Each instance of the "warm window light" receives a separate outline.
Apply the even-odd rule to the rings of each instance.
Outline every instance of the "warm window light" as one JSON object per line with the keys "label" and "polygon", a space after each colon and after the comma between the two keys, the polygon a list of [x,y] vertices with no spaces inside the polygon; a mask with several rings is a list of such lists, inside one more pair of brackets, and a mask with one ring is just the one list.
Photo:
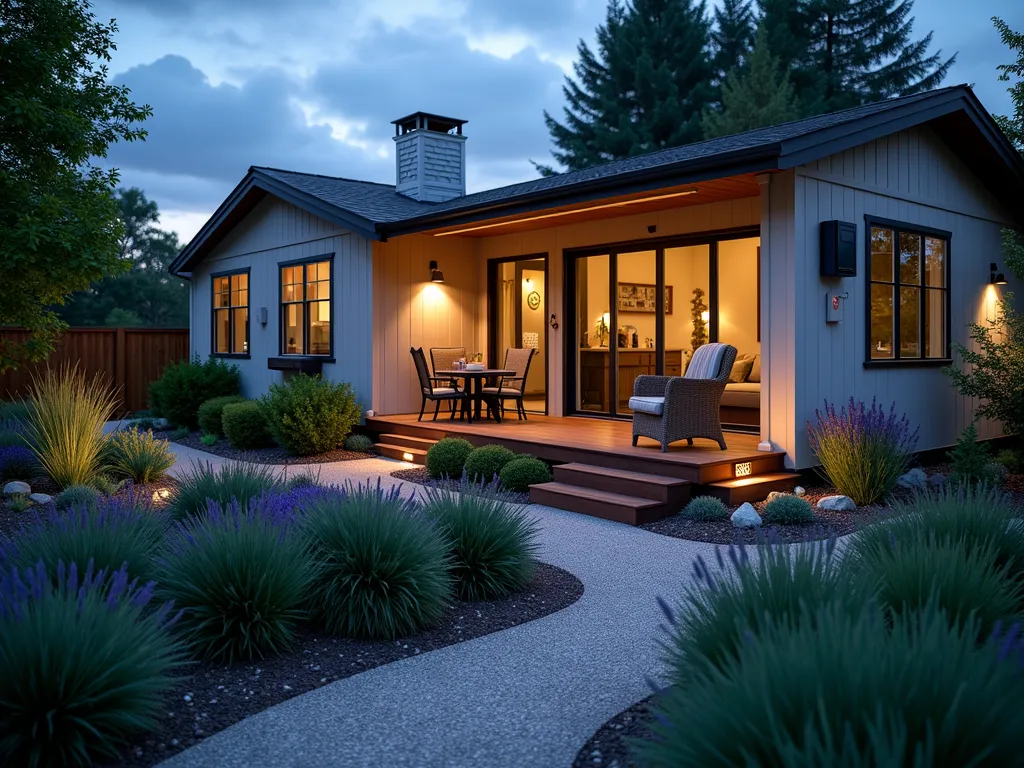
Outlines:
{"label": "warm window light", "polygon": [[528,277],[527,277],[525,278],[524,279],[524,287],[529,291],[532,287],[532,279]]}
{"label": "warm window light", "polygon": [[752,474],[752,462],[742,462],[734,465],[735,477],[745,477]]}
{"label": "warm window light", "polygon": [[703,311],[701,314],[701,318],[702,322],[706,324],[709,322],[710,318],[710,312],[708,311]]}
{"label": "warm window light", "polygon": [[444,279],[442,271],[438,267],[438,261],[429,261],[430,277],[430,281],[434,283],[443,283]]}
{"label": "warm window light", "polygon": [[993,261],[990,265],[990,284],[995,285],[1006,285],[1007,283],[1004,273],[997,272],[997,264]]}

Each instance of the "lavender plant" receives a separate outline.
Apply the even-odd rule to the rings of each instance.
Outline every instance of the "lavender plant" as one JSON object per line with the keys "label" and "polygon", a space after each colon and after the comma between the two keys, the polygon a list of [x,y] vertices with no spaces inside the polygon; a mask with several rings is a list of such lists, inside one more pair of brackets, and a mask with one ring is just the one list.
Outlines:
{"label": "lavender plant", "polygon": [[34,452],[24,445],[10,445],[0,447],[0,480],[6,481],[15,480],[29,480],[40,468]]}
{"label": "lavender plant", "polygon": [[0,575],[0,764],[15,766],[81,766],[118,759],[118,747],[134,734],[157,726],[163,696],[173,682],[169,676],[183,661],[180,647],[167,631],[174,618],[169,604],[152,608],[153,583],[140,587],[123,568],[113,573],[60,563],[51,571],[40,563],[23,571],[12,568]]}
{"label": "lavender plant", "polygon": [[895,488],[898,480],[907,470],[918,440],[918,429],[912,429],[906,415],[897,417],[894,403],[887,412],[873,399],[870,408],[863,402],[852,399],[837,412],[835,405],[825,401],[824,411],[816,411],[817,424],[807,423],[807,434],[811,446],[822,465],[821,472],[839,493],[850,497],[858,506],[879,503]]}

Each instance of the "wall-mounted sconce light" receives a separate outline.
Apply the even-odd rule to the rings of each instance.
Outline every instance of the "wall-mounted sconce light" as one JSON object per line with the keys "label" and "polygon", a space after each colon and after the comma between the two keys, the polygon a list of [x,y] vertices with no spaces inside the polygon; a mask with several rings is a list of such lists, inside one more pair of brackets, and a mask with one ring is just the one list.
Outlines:
{"label": "wall-mounted sconce light", "polygon": [[531,278],[527,277],[525,277],[523,281],[524,283],[524,287],[528,290],[532,290],[532,286],[533,282]]}
{"label": "wall-mounted sconce light", "polygon": [[268,319],[268,311],[267,307],[260,307],[259,309],[258,316],[259,322],[262,326],[266,326]]}
{"label": "wall-mounted sconce light", "polygon": [[442,271],[438,267],[438,262],[433,260],[429,262],[430,276],[430,281],[434,283],[443,283],[444,279]]}
{"label": "wall-mounted sconce light", "polygon": [[997,272],[997,264],[993,261],[990,265],[990,284],[995,285],[1005,285],[1007,282],[1004,273]]}

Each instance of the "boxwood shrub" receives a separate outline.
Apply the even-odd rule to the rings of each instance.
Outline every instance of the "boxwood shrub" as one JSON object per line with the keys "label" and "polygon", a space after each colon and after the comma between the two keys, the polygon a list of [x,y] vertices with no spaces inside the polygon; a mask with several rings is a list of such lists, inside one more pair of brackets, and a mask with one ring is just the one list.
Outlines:
{"label": "boxwood shrub", "polygon": [[176,426],[194,430],[199,427],[198,414],[201,405],[212,398],[240,394],[240,375],[238,367],[212,357],[202,362],[197,354],[191,361],[184,360],[168,365],[159,379],[151,383],[149,393],[151,409],[158,415],[163,417]]}
{"label": "boxwood shrub", "polygon": [[360,409],[351,386],[345,382],[335,383],[320,377],[301,373],[291,376],[284,384],[272,384],[261,401],[270,431],[278,443],[293,454],[303,456],[323,453],[340,447],[360,418]]}
{"label": "boxwood shrub", "polygon": [[240,395],[227,395],[209,399],[202,403],[198,410],[198,426],[205,433],[220,436],[224,436],[222,417],[224,407],[230,404],[244,402],[245,398]]}
{"label": "boxwood shrub", "polygon": [[516,458],[516,454],[506,447],[499,445],[486,445],[473,450],[466,459],[465,466],[466,472],[470,480],[477,482],[489,483],[496,477],[507,464]]}
{"label": "boxwood shrub", "polygon": [[530,485],[546,483],[552,481],[552,472],[549,466],[542,460],[528,456],[519,456],[506,464],[500,471],[499,476],[502,486],[507,490],[517,492],[523,492],[528,490]]}
{"label": "boxwood shrub", "polygon": [[474,449],[473,445],[463,438],[443,438],[429,448],[426,457],[426,468],[430,476],[436,479],[448,478],[457,479],[462,477],[465,467],[466,459]]}
{"label": "boxwood shrub", "polygon": [[224,434],[233,448],[241,450],[253,450],[267,447],[273,445],[274,440],[269,428],[263,408],[257,401],[244,401],[225,405],[222,411],[222,425]]}

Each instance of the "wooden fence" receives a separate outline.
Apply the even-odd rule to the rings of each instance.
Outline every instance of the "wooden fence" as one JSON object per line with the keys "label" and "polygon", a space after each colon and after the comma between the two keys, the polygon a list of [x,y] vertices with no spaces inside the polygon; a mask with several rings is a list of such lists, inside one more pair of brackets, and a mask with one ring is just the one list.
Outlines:
{"label": "wooden fence", "polygon": [[[147,408],[149,383],[158,378],[167,364],[189,357],[189,329],[143,328],[76,327],[68,329],[58,341],[53,352],[45,362],[26,365],[0,374],[0,399],[14,399],[26,396],[30,389],[33,374],[38,375],[48,367],[56,368],[66,363],[75,364],[90,378],[100,373],[111,387],[120,389],[121,399],[118,408],[118,415]],[[13,328],[0,328],[0,337],[5,341],[17,342],[27,338],[27,330]]]}

